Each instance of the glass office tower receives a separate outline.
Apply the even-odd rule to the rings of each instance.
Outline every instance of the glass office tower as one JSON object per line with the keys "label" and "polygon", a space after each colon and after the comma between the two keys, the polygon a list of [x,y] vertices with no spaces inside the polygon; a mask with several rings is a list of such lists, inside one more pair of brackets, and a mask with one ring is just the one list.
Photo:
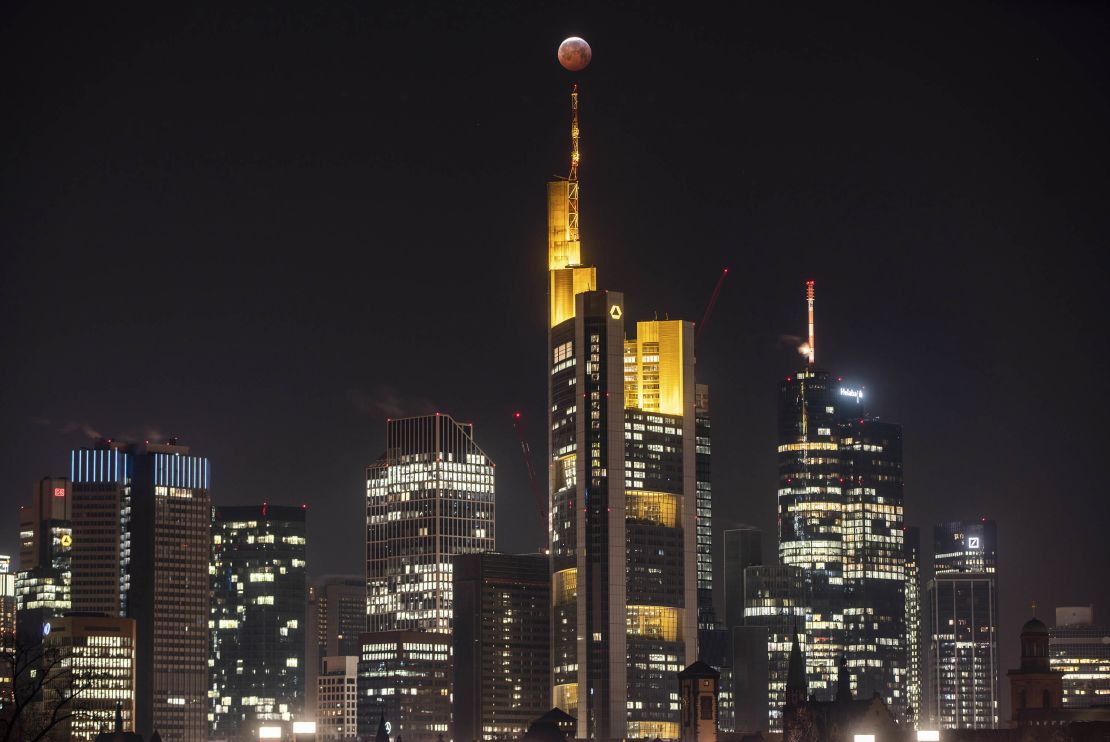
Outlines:
{"label": "glass office tower", "polygon": [[696,412],[692,323],[668,320],[637,323],[635,338],[625,338],[625,298],[620,292],[596,290],[596,269],[582,264],[579,228],[577,165],[577,90],[572,95],[572,175],[548,184],[549,330],[548,334],[550,547],[552,576],[553,704],[577,718],[577,737],[594,739],[679,738],[679,708],[674,696],[674,675],[697,658],[698,593]]}
{"label": "glass office tower", "polygon": [[844,616],[845,606],[843,529],[845,508],[837,413],[837,381],[827,372],[812,365],[779,383],[779,479],[778,500],[779,556],[781,563],[805,569],[810,603],[806,626],[809,644],[805,653],[808,688],[820,700],[831,700],[835,690],[839,661],[845,650]]}
{"label": "glass office tower", "polygon": [[164,443],[149,442],[136,444],[106,441],[71,452],[72,519],[72,596],[74,610],[134,618],[136,623],[136,732],[148,737],[156,728],[164,738],[188,742],[202,742],[207,739],[208,674],[209,562],[211,543],[210,467],[207,461],[173,439]]}
{"label": "glass office tower", "polygon": [[452,612],[452,556],[494,550],[495,541],[494,464],[475,442],[471,423],[459,423],[446,414],[438,414],[387,421],[385,454],[367,469],[367,631],[421,630],[450,632]]}
{"label": "glass office tower", "polygon": [[[741,711],[745,706],[737,692],[737,731],[766,730],[781,734],[783,710],[785,705],[790,653],[796,631],[801,645],[807,646],[807,637],[802,630],[806,624],[808,607],[812,602],[808,592],[811,585],[805,569],[788,565],[749,566],[745,571],[745,612],[743,637],[750,638],[753,629],[760,628],[765,632],[766,711],[760,726],[753,726],[757,721],[754,710]],[[754,670],[760,669],[759,665],[748,659]]]}
{"label": "glass office tower", "polygon": [[305,699],[306,555],[306,508],[263,504],[259,506],[226,506],[214,508],[211,568],[211,617],[209,626],[211,644],[209,721],[213,735],[257,738],[259,727],[295,720],[303,712]]}
{"label": "glass office tower", "polygon": [[71,493],[69,481],[63,478],[44,478],[35,484],[31,504],[20,508],[20,568],[15,580],[18,615],[18,632],[24,645],[39,644],[43,635],[44,626],[71,610],[71,556],[72,552]]}
{"label": "glass office tower", "polygon": [[995,728],[999,720],[998,653],[998,617],[996,531],[994,521],[985,520],[970,522],[953,521],[937,525],[934,530],[934,578],[927,586],[927,661],[925,706],[929,722],[944,728]]}
{"label": "glass office tower", "polygon": [[906,598],[904,540],[902,430],[900,425],[865,417],[847,419],[838,426],[844,503],[843,526],[845,603],[845,656],[856,696],[866,698],[879,693],[896,718],[903,719],[907,711]]}
{"label": "glass office tower", "polygon": [[921,715],[923,672],[922,639],[922,602],[920,529],[916,527],[905,527],[903,541],[905,580],[905,629],[906,635],[904,644],[906,652],[906,721],[911,725],[916,725]]}

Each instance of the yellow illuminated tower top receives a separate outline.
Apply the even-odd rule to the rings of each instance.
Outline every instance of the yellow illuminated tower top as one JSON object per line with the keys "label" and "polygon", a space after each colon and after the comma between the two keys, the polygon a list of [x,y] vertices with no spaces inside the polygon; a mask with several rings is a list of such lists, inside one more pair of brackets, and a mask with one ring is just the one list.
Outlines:
{"label": "yellow illuminated tower top", "polygon": [[575,316],[574,297],[579,293],[596,289],[596,267],[582,265],[579,226],[579,193],[578,170],[580,159],[579,145],[578,90],[575,83],[571,93],[572,118],[571,123],[571,162],[569,176],[565,179],[559,179],[548,183],[548,223],[550,318],[551,328]]}

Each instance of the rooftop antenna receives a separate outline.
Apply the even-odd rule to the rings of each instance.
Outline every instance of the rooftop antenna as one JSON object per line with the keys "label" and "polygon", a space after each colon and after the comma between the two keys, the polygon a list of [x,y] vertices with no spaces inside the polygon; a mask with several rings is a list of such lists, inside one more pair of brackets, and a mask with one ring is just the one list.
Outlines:
{"label": "rooftop antenna", "polygon": [[815,283],[813,279],[806,282],[806,295],[808,307],[808,361],[810,366],[813,366],[815,362],[815,338],[814,315]]}
{"label": "rooftop antenna", "polygon": [[580,160],[579,141],[578,96],[578,86],[575,82],[572,87],[571,100],[572,115],[571,130],[571,165],[568,180],[568,241],[573,242],[579,241],[579,193],[578,168]]}

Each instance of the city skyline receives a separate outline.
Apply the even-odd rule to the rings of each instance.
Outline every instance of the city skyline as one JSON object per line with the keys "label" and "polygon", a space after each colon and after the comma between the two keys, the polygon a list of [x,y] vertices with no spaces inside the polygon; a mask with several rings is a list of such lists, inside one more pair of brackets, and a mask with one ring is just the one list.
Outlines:
{"label": "city skyline", "polygon": [[[4,372],[0,510],[13,515],[34,481],[67,473],[66,451],[86,445],[82,426],[115,438],[177,434],[203,451],[219,477],[212,494],[217,506],[263,501],[310,506],[310,576],[359,570],[364,465],[381,451],[383,419],[439,411],[470,421],[499,470],[499,550],[527,552],[542,541],[510,416],[521,409],[533,456],[545,449],[542,367],[543,288],[534,256],[542,247],[542,178],[565,159],[565,76],[552,70],[547,43],[571,30],[555,11],[536,12],[498,55],[526,60],[515,70],[492,69],[492,51],[447,78],[476,99],[452,93],[445,131],[419,124],[399,141],[404,155],[379,154],[359,129],[380,100],[405,124],[440,110],[433,74],[475,19],[425,19],[444,48],[371,96],[369,83],[329,62],[298,74],[299,54],[280,65],[292,82],[277,83],[242,60],[235,42],[177,17],[157,18],[153,37],[174,45],[208,38],[233,82],[212,82],[147,48],[92,52],[90,67],[73,78],[57,63],[29,77],[59,99],[19,86],[14,102],[39,113],[40,129],[20,125],[9,175],[36,171],[26,195],[5,189],[20,256],[0,280],[8,323],[0,333],[12,353]],[[905,426],[907,523],[928,530],[943,520],[991,517],[1000,525],[1001,668],[1016,666],[1015,637],[1033,599],[1043,606],[1094,603],[1099,616],[1110,611],[1108,590],[1062,568],[1072,543],[1098,556],[1097,525],[1108,520],[1096,470],[1073,453],[1098,448],[1102,399],[1089,402],[1068,377],[1073,370],[1105,368],[1091,288],[1082,284],[1085,248],[1107,219],[1082,207],[1105,194],[1105,178],[1058,160],[1105,157],[1107,144],[1090,135],[1109,117],[1093,82],[1080,75],[1093,116],[1051,91],[1083,61],[1107,64],[1089,45],[1099,24],[1075,9],[1049,23],[1073,48],[1029,27],[1032,10],[1001,13],[1025,30],[998,42],[1000,58],[955,79],[981,48],[961,30],[933,69],[888,42],[843,29],[826,50],[815,44],[815,22],[801,18],[786,72],[769,70],[781,53],[756,38],[751,26],[786,26],[775,10],[752,16],[735,43],[714,35],[687,60],[653,60],[636,34],[659,30],[663,19],[647,17],[620,34],[610,16],[582,17],[598,55],[583,80],[585,233],[605,281],[631,297],[626,324],[665,316],[698,318],[722,266],[732,269],[699,352],[699,376],[713,388],[715,560],[720,563],[721,531],[749,521],[774,534],[774,384],[799,364],[790,336],[804,334],[797,289],[806,278],[819,282],[822,360],[866,388],[876,410]],[[257,143],[243,145],[230,90],[258,86],[271,119]],[[738,51],[736,99],[706,104],[695,72]],[[228,207],[210,203],[209,143],[177,122],[182,105],[201,121],[217,164],[235,167]],[[365,243],[376,256],[394,243],[436,259],[388,254],[391,274],[419,278],[420,292],[381,287],[374,260],[345,253]],[[152,361],[146,378],[122,380],[128,362],[106,338],[144,337],[149,358],[195,348],[172,363]],[[104,332],[84,332],[77,309],[95,301],[80,283],[87,274],[121,291],[95,320]],[[454,223],[496,205],[458,251],[442,247],[458,235],[419,222],[440,209]],[[325,206],[285,178],[265,189],[274,169],[291,168],[339,200]],[[349,259],[359,282],[303,262],[304,248],[320,239],[330,267]],[[362,214],[366,203],[412,201],[431,182],[428,210]],[[1030,153],[1026,148],[1071,117],[1081,122],[1074,140]],[[326,96],[328,121],[354,111],[329,145],[312,110]],[[366,332],[403,306],[411,335]],[[183,104],[148,78],[143,66],[182,80]],[[644,184],[661,173],[690,191],[664,186],[673,205],[661,210],[657,185]],[[433,320],[442,298],[420,307],[423,294],[453,296],[450,322]],[[383,193],[362,184],[371,165],[394,176]],[[135,219],[112,217],[103,198],[133,204]],[[308,26],[328,32],[345,19],[323,10]],[[144,19],[117,19],[118,33],[138,40]],[[0,534],[0,553],[18,553],[15,527]],[[970,10],[973,31],[997,20],[994,11]],[[911,43],[947,27],[935,18],[911,34]],[[694,139],[720,139],[734,126],[745,136],[716,148]],[[799,123],[811,106],[827,107],[827,122]],[[698,260],[673,260],[675,244],[686,240]],[[26,11],[34,27],[53,27],[47,10]],[[361,41],[335,51],[341,61],[366,53]],[[418,31],[397,20],[398,45],[413,41]],[[267,18],[245,18],[247,33],[264,34]],[[855,72],[865,79],[838,89],[832,78]],[[979,85],[999,71],[1001,82],[978,100]],[[120,261],[91,258],[118,243]],[[879,71],[860,71],[868,55],[884,61]],[[841,121],[876,120],[856,134]],[[65,28],[43,50],[75,39]],[[881,192],[900,187],[911,208]],[[318,96],[307,89],[316,77],[329,78]],[[167,162],[156,154],[168,140],[176,143]],[[178,230],[196,210],[211,216]],[[149,114],[127,101],[151,97]],[[1048,538],[1047,555],[1025,548]],[[674,116],[672,100],[697,114]],[[60,295],[40,294],[44,276]],[[734,172],[732,186],[711,171]],[[1043,104],[1026,118],[1028,98]],[[366,23],[353,32],[375,40]]]}

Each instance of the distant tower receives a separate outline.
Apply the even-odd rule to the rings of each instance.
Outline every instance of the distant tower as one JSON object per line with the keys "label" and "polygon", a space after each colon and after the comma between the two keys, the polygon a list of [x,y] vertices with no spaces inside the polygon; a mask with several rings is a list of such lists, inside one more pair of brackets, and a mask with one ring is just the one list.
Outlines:
{"label": "distant tower", "polygon": [[927,631],[926,636],[926,689],[923,719],[944,728],[968,729],[995,728],[999,723],[998,618],[996,531],[994,522],[985,519],[981,521],[942,523],[934,529],[934,579],[928,583],[926,594]]}

